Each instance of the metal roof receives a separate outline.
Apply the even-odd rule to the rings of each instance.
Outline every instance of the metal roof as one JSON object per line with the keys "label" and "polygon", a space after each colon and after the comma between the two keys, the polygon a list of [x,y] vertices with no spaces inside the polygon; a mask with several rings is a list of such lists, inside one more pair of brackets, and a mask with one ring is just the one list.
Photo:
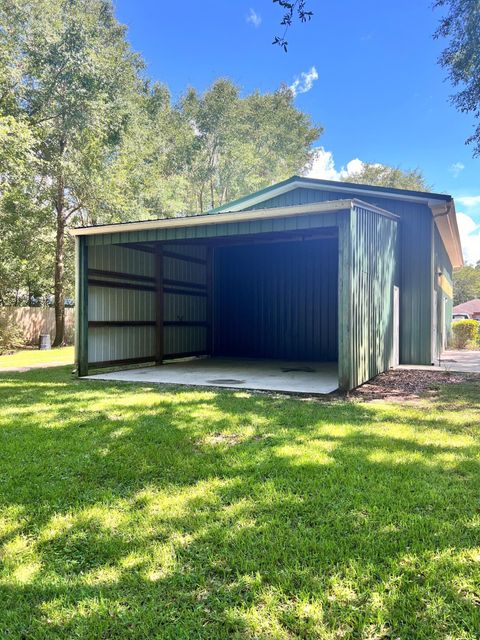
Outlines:
{"label": "metal roof", "polygon": [[70,231],[73,236],[104,234],[167,228],[199,226],[249,220],[287,217],[315,213],[324,213],[350,209],[354,206],[359,206],[388,217],[398,220],[398,216],[377,206],[355,199],[337,199],[335,200],[254,210],[219,213],[213,215],[209,214],[191,215],[180,217],[97,225],[75,228]]}

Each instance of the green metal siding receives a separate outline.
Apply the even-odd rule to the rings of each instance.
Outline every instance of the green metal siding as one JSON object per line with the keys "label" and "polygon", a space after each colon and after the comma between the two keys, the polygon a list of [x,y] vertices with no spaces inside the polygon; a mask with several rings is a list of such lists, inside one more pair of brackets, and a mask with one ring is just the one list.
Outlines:
{"label": "green metal siding", "polygon": [[338,356],[338,243],[336,238],[318,240],[215,248],[215,355],[274,358],[298,360],[325,360],[336,361]]}
{"label": "green metal siding", "polygon": [[[176,286],[164,286],[164,322],[168,324],[164,325],[164,351],[165,355],[207,351],[207,326],[175,326],[167,323],[174,322],[194,322],[199,323],[207,321],[207,300],[206,295],[190,295],[191,287],[188,287],[188,283],[206,285],[206,263],[191,262],[180,259],[164,256],[164,277],[167,281],[177,281]],[[205,261],[206,257],[206,247],[202,245],[168,245],[168,250],[177,254],[191,257]]]}
{"label": "green metal siding", "polygon": [[[137,321],[155,321],[155,295],[153,291],[133,290],[134,289],[100,286],[88,284],[88,322]],[[154,353],[154,326],[97,327],[88,326],[88,361],[92,366],[101,362],[134,358],[150,358]],[[109,272],[119,272],[132,275],[154,277],[154,264],[153,255],[143,252],[116,246],[90,247],[88,257],[88,269],[96,269]],[[120,281],[114,277],[103,277],[104,282],[135,284],[135,280],[129,280],[125,278]]]}
{"label": "green metal siding", "polygon": [[[164,253],[173,252],[198,258],[194,263],[164,256],[164,279],[179,281],[176,293],[164,293],[165,352],[209,351],[206,326],[172,326],[167,323],[190,322],[201,324],[207,319],[206,297],[182,294],[183,282],[203,285],[207,279],[205,238],[295,230],[338,228],[338,238],[262,245],[235,245],[214,248],[215,294],[214,350],[220,354],[297,359],[338,359],[340,385],[347,391],[389,367],[392,347],[392,290],[397,270],[397,221],[366,209],[360,208],[332,213],[303,215],[290,218],[264,219],[239,223],[109,234],[88,237],[90,268],[149,276],[154,276],[154,255],[114,244],[118,242],[163,242]],[[89,362],[153,357],[155,348],[155,329],[150,327],[92,327],[88,335]],[[89,286],[89,320],[144,320],[152,322],[155,318],[154,292]],[[178,244],[179,238],[199,241],[193,245]]]}
{"label": "green metal siding", "polygon": [[[88,326],[88,363],[93,366],[97,363],[131,359],[152,359],[155,352],[155,323],[156,316],[155,291],[127,288],[131,285],[138,285],[138,280],[130,279],[125,275],[155,277],[155,258],[153,254],[116,245],[94,245],[89,247],[88,268],[112,273],[112,275],[93,276],[93,280],[102,279],[102,286],[96,286],[91,281],[88,287],[88,322],[147,322],[151,325],[135,326]],[[187,261],[165,255],[163,273],[166,282],[174,282],[175,285],[165,286],[163,294],[164,355],[206,351],[206,326],[180,326],[179,322],[206,322],[206,295],[190,295],[190,283],[204,285],[206,280],[206,265]],[[203,246],[191,246],[169,245],[170,252],[203,260],[207,249]],[[124,274],[120,280],[114,272]],[[104,286],[111,281],[112,287]],[[122,283],[128,286],[122,289]]]}
{"label": "green metal siding", "polygon": [[373,204],[400,217],[398,233],[399,257],[397,268],[396,283],[400,288],[400,362],[407,364],[432,364],[432,304],[433,270],[433,242],[434,224],[431,212],[428,205],[369,195],[359,190],[357,194],[301,187],[297,188],[253,206],[248,209],[259,209],[328,201],[356,197],[365,202]]}
{"label": "green metal siding", "polygon": [[344,378],[341,383],[344,388],[352,389],[384,371],[390,366],[392,356],[393,338],[393,287],[395,283],[397,245],[397,221],[356,206],[351,212],[349,254],[345,269],[350,262],[350,308],[348,313],[349,335],[349,355],[344,356],[350,367],[348,379]]}
{"label": "green metal siding", "polygon": [[343,212],[312,214],[270,219],[260,219],[248,221],[175,228],[151,229],[153,230],[102,234],[87,236],[87,246],[103,246],[126,243],[165,242],[173,243],[177,240],[188,240],[254,234],[330,227],[338,225],[338,217]]}
{"label": "green metal siding", "polygon": [[[92,257],[90,267],[120,270],[152,275],[154,271],[153,255],[124,247],[115,243],[164,241],[164,251],[205,256],[207,251],[201,239],[216,237],[224,238],[238,234],[258,234],[283,231],[331,228],[339,225],[342,219],[349,215],[348,210],[332,213],[296,216],[291,218],[257,220],[239,223],[210,225],[206,227],[159,230],[139,233],[133,232],[87,236],[86,240]],[[89,332],[90,363],[131,358],[151,357],[154,352],[154,327],[92,327]],[[90,320],[140,319],[154,321],[154,292],[133,292],[123,295],[119,289],[89,287],[95,313],[90,312]],[[170,326],[164,325],[164,354],[208,351],[209,338],[208,328],[200,326]],[[200,324],[207,319],[206,298],[201,296],[189,297],[178,294],[172,295],[164,294],[164,322],[192,321]],[[200,264],[191,264],[164,257],[164,278],[203,283],[207,276],[205,267]],[[198,239],[198,245],[181,245],[174,242],[180,238],[184,240]],[[335,329],[331,329],[332,344],[329,350],[333,355],[337,342],[334,336]],[[106,309],[112,307],[112,299],[116,301],[111,312]],[[137,260],[137,268],[132,264],[132,260]]]}

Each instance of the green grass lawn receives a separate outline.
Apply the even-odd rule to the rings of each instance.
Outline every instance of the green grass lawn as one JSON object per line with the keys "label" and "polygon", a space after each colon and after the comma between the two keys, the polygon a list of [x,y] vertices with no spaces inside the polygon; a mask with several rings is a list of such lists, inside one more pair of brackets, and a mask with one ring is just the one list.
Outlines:
{"label": "green grass lawn", "polygon": [[65,364],[73,364],[74,360],[74,346],[62,347],[48,350],[30,349],[24,349],[16,352],[10,355],[4,355],[0,356],[0,369],[16,367],[33,367],[37,365],[41,365],[53,363],[58,365]]}
{"label": "green grass lawn", "polygon": [[103,639],[286,639],[479,639],[480,625],[480,382],[442,388],[437,396],[411,405],[338,401],[316,402],[229,391],[178,389],[74,380],[68,367],[0,375],[0,637],[8,640]]}

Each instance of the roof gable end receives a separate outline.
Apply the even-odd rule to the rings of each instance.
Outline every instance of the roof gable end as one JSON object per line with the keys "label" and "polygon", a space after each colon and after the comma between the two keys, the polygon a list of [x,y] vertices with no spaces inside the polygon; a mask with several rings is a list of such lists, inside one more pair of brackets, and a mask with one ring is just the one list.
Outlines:
{"label": "roof gable end", "polygon": [[305,188],[341,192],[347,194],[352,194],[352,197],[359,197],[363,194],[427,204],[434,205],[452,201],[451,195],[392,188],[369,185],[309,178],[293,176],[286,180],[210,210],[210,214],[239,211],[243,210],[298,188]]}

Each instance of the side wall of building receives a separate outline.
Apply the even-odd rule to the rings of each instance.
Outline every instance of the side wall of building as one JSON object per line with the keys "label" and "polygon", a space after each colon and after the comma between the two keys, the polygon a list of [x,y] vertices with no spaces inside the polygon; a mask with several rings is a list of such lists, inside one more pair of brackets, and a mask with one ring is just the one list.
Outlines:
{"label": "side wall of building", "polygon": [[144,252],[113,245],[106,247],[88,247],[88,363],[93,366],[108,362],[136,359],[140,361],[153,360],[155,352],[155,271],[154,255]]}
{"label": "side wall of building", "polygon": [[350,223],[349,244],[342,253],[340,269],[349,279],[348,289],[350,290],[349,300],[341,306],[350,306],[340,331],[341,336],[340,349],[343,353],[343,360],[350,362],[350,369],[341,373],[340,387],[347,391],[356,387],[389,368],[392,360],[394,337],[393,292],[396,281],[397,265],[397,224],[396,220],[360,207],[354,207],[351,212]]}
{"label": "side wall of building", "polygon": [[[82,376],[91,368],[121,364],[146,362],[207,352],[207,293],[206,288],[207,266],[205,246],[184,246],[170,245],[168,251],[154,253],[112,244],[86,247],[86,239],[78,238],[77,243],[77,325],[79,329],[77,344],[77,362],[82,363]],[[158,281],[158,267],[161,263],[161,282]],[[162,343],[159,349],[159,335]]]}

